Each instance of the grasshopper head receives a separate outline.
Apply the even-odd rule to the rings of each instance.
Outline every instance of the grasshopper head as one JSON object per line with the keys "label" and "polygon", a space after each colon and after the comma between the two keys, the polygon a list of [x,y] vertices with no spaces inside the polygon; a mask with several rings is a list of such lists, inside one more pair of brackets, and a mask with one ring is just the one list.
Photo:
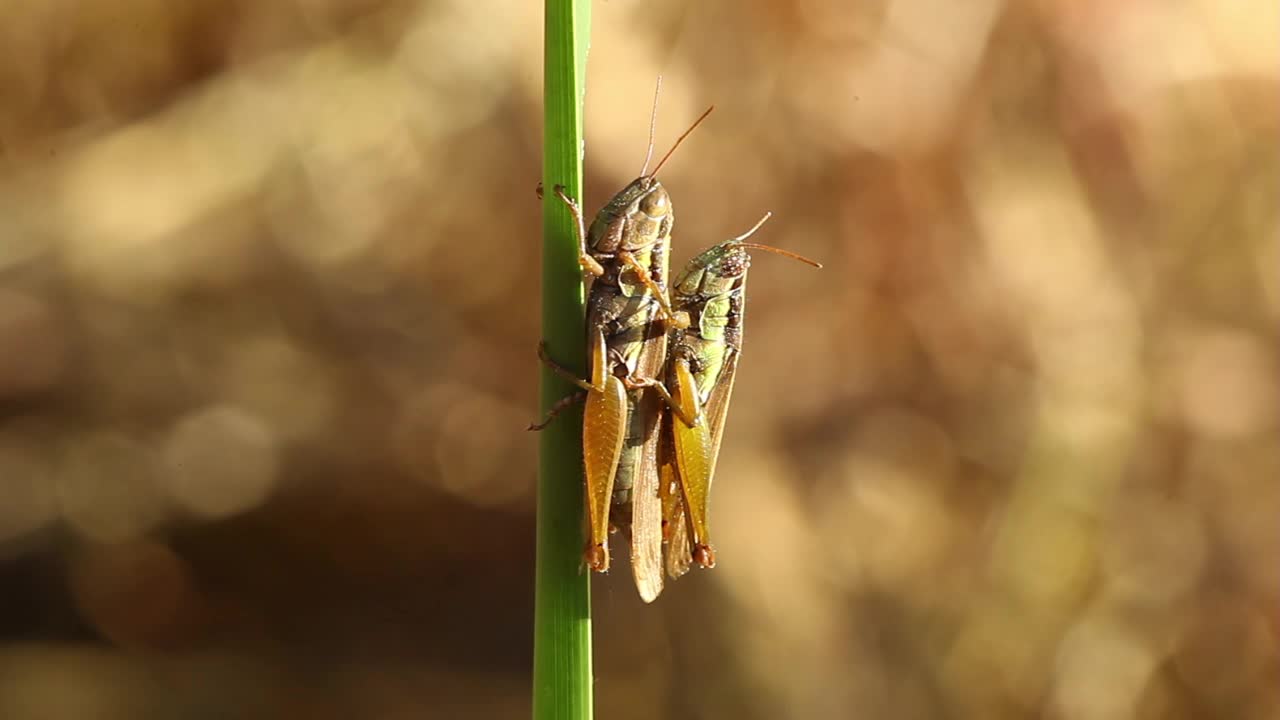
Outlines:
{"label": "grasshopper head", "polygon": [[725,294],[743,287],[750,262],[749,250],[761,250],[791,258],[820,269],[822,264],[795,253],[770,246],[747,241],[772,215],[767,212],[753,227],[743,234],[707,249],[693,259],[677,278],[674,288],[675,304],[679,306],[693,301],[700,297],[706,298]]}
{"label": "grasshopper head", "polygon": [[673,210],[669,195],[655,177],[680,145],[711,112],[713,108],[709,108],[680,136],[652,170],[647,169],[652,154],[654,127],[657,106],[655,93],[654,117],[651,121],[649,151],[640,176],[612,198],[597,215],[588,232],[588,242],[594,254],[611,254],[621,251],[639,251],[669,237],[673,221]]}
{"label": "grasshopper head", "polygon": [[614,196],[598,214],[588,233],[593,253],[610,254],[623,250],[633,251],[645,248],[670,235],[673,218],[673,209],[669,195],[661,183],[649,175],[639,177]]}
{"label": "grasshopper head", "polygon": [[736,240],[730,240],[708,249],[691,260],[679,276],[673,289],[677,306],[687,299],[722,295],[733,290],[743,282],[750,266],[750,257],[746,249]]}

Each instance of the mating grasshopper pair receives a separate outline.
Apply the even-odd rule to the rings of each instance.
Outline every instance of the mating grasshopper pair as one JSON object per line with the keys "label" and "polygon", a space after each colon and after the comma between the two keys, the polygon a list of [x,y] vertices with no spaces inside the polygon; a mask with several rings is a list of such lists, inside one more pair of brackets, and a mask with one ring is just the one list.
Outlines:
{"label": "mating grasshopper pair", "polygon": [[710,569],[716,562],[710,539],[707,503],[741,347],[746,275],[750,262],[748,248],[778,252],[818,267],[817,263],[794,254],[744,241],[770,217],[767,213],[749,232],[708,249],[693,259],[667,292],[670,240],[674,216],[672,202],[656,175],[678,146],[711,113],[709,108],[676,142],[651,173],[646,170],[603,207],[587,230],[579,205],[558,187],[553,191],[569,208],[577,223],[580,265],[595,278],[588,297],[587,335],[590,379],[581,379],[539,350],[541,360],[584,390],[554,405],[545,421],[530,428],[541,429],[569,404],[585,399],[583,439],[588,537],[583,559],[589,568],[604,573],[609,567],[608,534],[613,527],[629,527],[633,573],[641,598],[650,603],[663,590],[663,542],[668,542],[666,570],[673,579],[685,573],[693,562]]}

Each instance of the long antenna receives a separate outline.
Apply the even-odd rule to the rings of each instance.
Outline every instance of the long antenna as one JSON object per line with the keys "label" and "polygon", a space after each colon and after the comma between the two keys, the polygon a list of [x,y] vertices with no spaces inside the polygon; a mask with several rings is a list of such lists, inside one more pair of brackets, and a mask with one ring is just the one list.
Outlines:
{"label": "long antenna", "polygon": [[755,243],[740,243],[740,247],[766,251],[794,259],[819,269],[823,268],[822,264],[799,254],[771,246]]}
{"label": "long antenna", "polygon": [[647,177],[654,177],[661,168],[685,139],[712,112],[715,106],[711,106],[679,137],[671,148],[662,158],[652,172]]}
{"label": "long antenna", "polygon": [[758,243],[742,242],[755,233],[765,222],[771,218],[772,212],[766,212],[764,216],[752,227],[744,233],[727,242],[737,244],[739,247],[766,251],[794,259],[817,268],[823,268],[822,264],[796,253],[771,246]]}
{"label": "long antenna", "polygon": [[645,177],[647,174],[647,169],[654,150],[659,96],[661,88],[662,76],[658,74],[656,82],[649,132],[648,144],[646,156],[640,177]]}
{"label": "long antenna", "polygon": [[771,212],[766,212],[759,221],[744,233],[732,239],[730,242],[740,243],[752,235],[767,221],[771,218],[772,214]]}

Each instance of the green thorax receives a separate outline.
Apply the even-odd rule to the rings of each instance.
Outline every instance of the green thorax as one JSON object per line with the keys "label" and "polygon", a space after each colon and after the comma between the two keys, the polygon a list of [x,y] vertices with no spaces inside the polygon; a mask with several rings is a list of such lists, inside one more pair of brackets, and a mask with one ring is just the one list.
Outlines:
{"label": "green thorax", "polygon": [[751,261],[747,251],[737,241],[727,241],[706,250],[691,260],[678,277],[672,288],[672,303],[675,309],[689,312],[692,323],[689,329],[672,331],[668,350],[669,356],[688,362],[696,380],[700,398],[704,400],[719,381],[729,358],[741,349],[746,276]]}

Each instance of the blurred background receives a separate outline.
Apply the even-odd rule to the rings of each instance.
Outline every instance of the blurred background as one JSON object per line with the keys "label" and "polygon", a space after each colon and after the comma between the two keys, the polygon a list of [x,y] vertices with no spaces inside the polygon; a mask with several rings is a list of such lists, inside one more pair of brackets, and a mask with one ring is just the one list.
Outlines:
{"label": "blurred background", "polygon": [[[593,581],[599,718],[1280,719],[1280,394],[1276,334],[1280,313],[1280,6],[1263,0],[732,2],[606,0],[595,5],[587,94],[586,209],[593,211],[641,168],[655,75],[663,74],[659,152],[709,103],[718,109],[662,171],[678,210],[672,265],[774,213],[756,239],[824,260],[822,272],[763,254],[752,273],[746,342],[712,504],[721,564],[671,584],[657,604],[642,606],[625,570]],[[535,445],[539,236],[541,5],[387,0],[42,1],[0,6],[0,716],[7,720],[105,718],[524,718],[529,714]]]}

